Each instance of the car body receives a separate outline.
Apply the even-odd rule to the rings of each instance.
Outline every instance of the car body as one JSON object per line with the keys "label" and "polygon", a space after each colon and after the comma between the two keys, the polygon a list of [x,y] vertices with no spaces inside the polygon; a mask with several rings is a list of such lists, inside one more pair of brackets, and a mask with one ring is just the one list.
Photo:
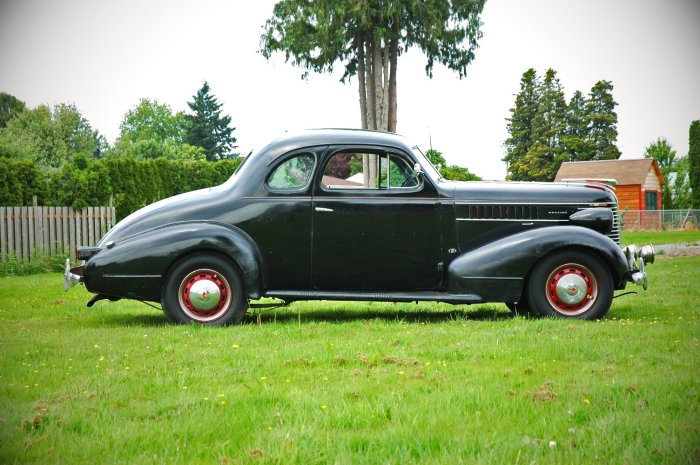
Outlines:
{"label": "car body", "polygon": [[65,271],[65,287],[80,280],[95,295],[89,305],[100,299],[131,299],[160,302],[169,321],[221,324],[241,321],[251,300],[274,296],[287,302],[306,300],[433,301],[465,304],[502,301],[515,311],[540,315],[587,319],[604,317],[610,306],[614,290],[624,289],[628,281],[646,285],[645,263],[654,262],[652,246],[620,248],[620,227],[616,196],[610,187],[596,182],[580,183],[459,182],[444,180],[426,158],[403,137],[383,132],[327,129],[306,131],[277,139],[247,159],[225,184],[159,201],[128,216],[109,231],[95,247],[80,247],[76,256],[85,264]]}

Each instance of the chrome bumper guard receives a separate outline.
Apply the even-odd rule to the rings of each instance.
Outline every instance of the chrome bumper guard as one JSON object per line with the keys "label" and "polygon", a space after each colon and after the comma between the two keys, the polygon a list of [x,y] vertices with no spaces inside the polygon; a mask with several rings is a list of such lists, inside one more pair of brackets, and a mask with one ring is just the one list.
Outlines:
{"label": "chrome bumper guard", "polygon": [[623,251],[627,261],[629,272],[629,280],[637,285],[641,285],[645,291],[648,289],[648,277],[646,271],[646,264],[654,264],[655,254],[654,247],[651,245],[646,245],[638,249],[635,245],[629,245],[624,248]]}
{"label": "chrome bumper guard", "polygon": [[66,292],[75,285],[80,282],[83,282],[83,275],[82,277],[83,268],[82,266],[71,268],[70,265],[70,259],[67,258],[65,267],[64,276],[64,291]]}

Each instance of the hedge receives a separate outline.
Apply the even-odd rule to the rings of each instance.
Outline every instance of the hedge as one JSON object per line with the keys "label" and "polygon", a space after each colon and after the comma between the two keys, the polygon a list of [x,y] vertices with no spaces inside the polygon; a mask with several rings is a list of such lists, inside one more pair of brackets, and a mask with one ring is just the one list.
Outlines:
{"label": "hedge", "polygon": [[32,197],[36,195],[39,205],[69,206],[79,209],[89,206],[107,205],[112,196],[117,212],[117,219],[121,219],[142,207],[161,199],[178,194],[221,184],[228,179],[240,163],[241,159],[225,160],[216,162],[171,160],[163,158],[148,160],[137,160],[130,158],[111,158],[91,160],[76,155],[71,163],[64,163],[59,170],[42,170],[29,161],[0,158],[3,167],[0,171],[0,205],[7,206],[32,205]]}

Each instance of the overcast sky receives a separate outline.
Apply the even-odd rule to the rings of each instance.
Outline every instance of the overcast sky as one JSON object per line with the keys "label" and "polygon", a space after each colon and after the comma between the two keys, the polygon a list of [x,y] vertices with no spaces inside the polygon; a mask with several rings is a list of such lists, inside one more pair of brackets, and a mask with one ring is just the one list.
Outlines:
{"label": "overcast sky", "polygon": [[[232,119],[240,151],[246,154],[287,130],[322,127],[358,127],[360,123],[356,78],[347,86],[338,82],[340,75],[311,75],[305,82],[300,79],[302,71],[285,63],[281,56],[267,62],[258,52],[261,27],[271,14],[274,1],[174,0],[0,0],[0,90],[14,95],[32,107],[42,104],[74,103],[94,127],[114,143],[123,114],[144,98],[155,99],[181,111],[205,79]],[[410,137],[425,150],[430,145],[444,153],[448,163],[463,165],[486,179],[504,179],[503,142],[507,136],[506,123],[522,73],[533,66],[541,76],[549,66],[557,70],[568,99],[576,89],[588,93],[596,80],[612,80],[618,115],[619,146],[624,158],[641,157],[646,146],[659,137],[666,137],[681,156],[687,154],[689,122],[700,117],[700,0],[488,0],[482,16],[484,36],[465,80],[437,64],[432,81],[424,75],[425,59],[417,50],[404,54],[398,62],[398,132]]]}

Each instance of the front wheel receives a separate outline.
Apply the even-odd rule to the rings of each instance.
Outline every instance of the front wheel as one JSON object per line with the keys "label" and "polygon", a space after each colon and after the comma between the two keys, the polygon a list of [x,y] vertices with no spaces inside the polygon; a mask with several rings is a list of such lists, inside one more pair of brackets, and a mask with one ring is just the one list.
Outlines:
{"label": "front wheel", "polygon": [[164,312],[169,321],[175,323],[196,323],[217,326],[241,322],[247,310],[247,302],[239,272],[230,262],[217,255],[204,254],[187,257],[176,263],[166,278],[161,300]]}
{"label": "front wheel", "polygon": [[613,297],[613,282],[610,270],[599,258],[591,254],[574,250],[557,252],[547,257],[536,265],[528,281],[527,300],[529,307],[543,316],[590,320],[604,317],[610,308]]}

